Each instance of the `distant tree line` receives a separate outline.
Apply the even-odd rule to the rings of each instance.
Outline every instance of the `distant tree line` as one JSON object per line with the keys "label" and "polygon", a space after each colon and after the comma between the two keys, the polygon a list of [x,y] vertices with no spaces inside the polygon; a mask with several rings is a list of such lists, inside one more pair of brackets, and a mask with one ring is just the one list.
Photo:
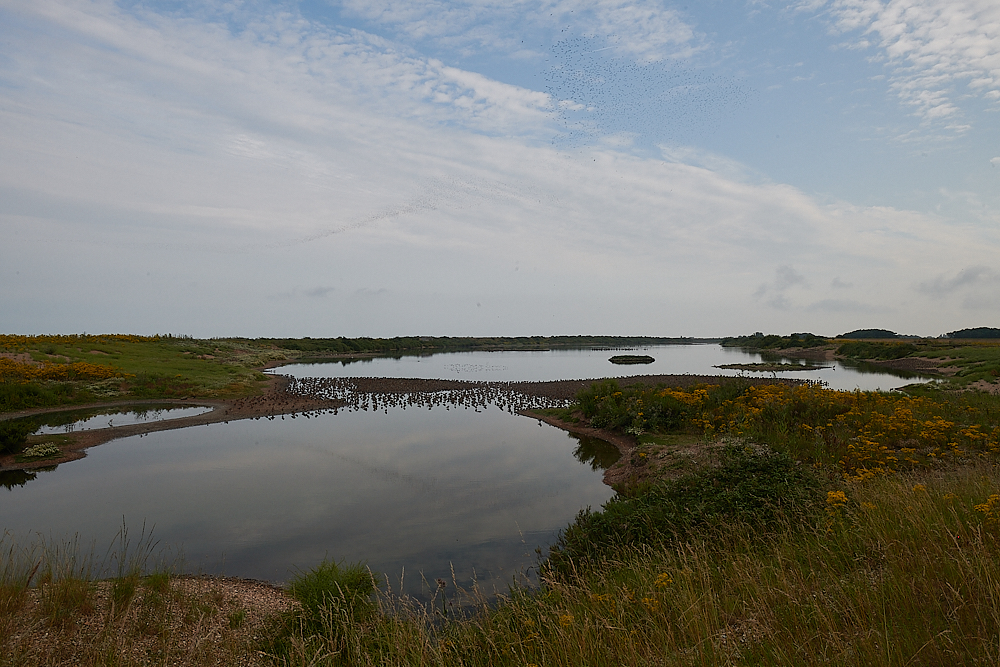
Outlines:
{"label": "distant tree line", "polygon": [[288,338],[262,338],[255,341],[259,344],[271,345],[279,348],[321,354],[410,353],[439,351],[486,350],[536,350],[559,349],[623,348],[671,344],[689,344],[705,342],[717,342],[719,339],[672,338],[658,337],[578,336],[488,337],[424,337],[413,336],[388,338],[309,338],[294,339]]}
{"label": "distant tree line", "polygon": [[781,349],[818,347],[828,343],[828,339],[809,333],[793,333],[788,336],[770,335],[764,335],[761,331],[752,335],[726,338],[721,340],[721,345],[725,347],[736,347],[754,349]]}
{"label": "distant tree line", "polygon": [[1000,328],[980,327],[978,328],[969,328],[951,332],[945,335],[946,338],[969,339],[993,339],[1000,338]]}

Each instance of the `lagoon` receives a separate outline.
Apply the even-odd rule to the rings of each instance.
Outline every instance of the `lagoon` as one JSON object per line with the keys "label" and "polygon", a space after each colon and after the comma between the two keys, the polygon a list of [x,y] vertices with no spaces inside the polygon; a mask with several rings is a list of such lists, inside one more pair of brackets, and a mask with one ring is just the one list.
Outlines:
{"label": "lagoon", "polygon": [[[629,348],[629,352],[652,356],[656,360],[650,364],[621,366],[607,361],[622,350],[474,351],[343,360],[328,362],[291,364],[272,369],[272,373],[298,377],[378,377],[500,381],[540,381],[669,374],[720,375],[726,376],[773,377],[771,372],[753,373],[715,367],[724,364],[763,362],[774,357],[713,344],[693,344]],[[883,368],[841,361],[820,362],[832,368],[777,373],[778,377],[821,382],[829,388],[843,390],[891,390],[920,380],[914,373],[888,371]]]}
{"label": "lagoon", "polygon": [[388,577],[394,589],[420,595],[425,580],[455,578],[466,587],[476,578],[485,591],[501,590],[537,562],[536,548],[545,549],[582,508],[600,506],[614,494],[592,462],[604,443],[584,443],[555,428],[492,408],[482,411],[390,408],[387,412],[343,412],[304,418],[221,423],[122,439],[93,448],[83,460],[61,465],[22,485],[0,491],[0,525],[18,537],[34,533],[66,540],[75,534],[102,555],[124,520],[135,535],[144,523],[161,545],[184,555],[184,570],[276,581],[287,581],[294,567],[307,568],[326,558],[367,561],[374,572]]}

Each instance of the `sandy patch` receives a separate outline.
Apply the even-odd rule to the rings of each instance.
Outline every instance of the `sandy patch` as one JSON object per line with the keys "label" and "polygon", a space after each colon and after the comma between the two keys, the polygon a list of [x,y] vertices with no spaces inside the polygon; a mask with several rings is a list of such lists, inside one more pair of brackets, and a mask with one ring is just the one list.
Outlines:
{"label": "sandy patch", "polygon": [[976,390],[985,392],[994,395],[1000,395],[1000,381],[991,382],[986,380],[980,380],[969,385],[969,387]]}
{"label": "sandy patch", "polygon": [[43,365],[39,362],[34,361],[29,353],[0,352],[0,358],[5,358],[20,363],[28,364],[36,366],[40,366]]}
{"label": "sandy patch", "polygon": [[109,655],[134,665],[260,665],[269,664],[256,648],[257,642],[263,637],[270,619],[296,605],[282,590],[264,582],[232,578],[179,576],[170,580],[165,590],[150,590],[140,583],[133,599],[123,612],[111,609],[112,582],[96,582],[92,588],[88,604],[63,622],[51,623],[43,607],[44,588],[30,589],[22,606],[12,623],[0,629],[0,649],[8,656],[18,655],[21,664],[57,665],[106,664],[102,658]]}

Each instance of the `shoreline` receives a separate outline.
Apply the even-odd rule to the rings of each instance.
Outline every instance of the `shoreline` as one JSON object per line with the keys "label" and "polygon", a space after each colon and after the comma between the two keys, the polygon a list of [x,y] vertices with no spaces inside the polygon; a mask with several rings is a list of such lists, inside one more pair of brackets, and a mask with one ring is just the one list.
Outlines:
{"label": "shoreline", "polygon": [[162,431],[233,421],[340,408],[343,402],[289,394],[285,390],[291,378],[278,375],[270,380],[264,392],[260,395],[228,400],[187,398],[182,399],[122,400],[52,408],[43,408],[4,414],[2,420],[76,410],[143,405],[168,405],[185,407],[204,406],[214,409],[199,415],[69,433],[66,444],[61,445],[63,456],[18,463],[13,453],[0,456],[0,472],[20,470],[28,471],[50,467],[84,458],[87,449],[118,439]]}
{"label": "shoreline", "polygon": [[602,481],[605,485],[617,489],[619,485],[633,478],[638,471],[630,462],[628,454],[638,446],[638,441],[634,436],[613,431],[607,429],[594,427],[581,423],[570,422],[533,410],[518,411],[518,414],[543,422],[572,434],[599,439],[613,445],[619,450],[620,456],[619,460],[604,470]]}
{"label": "shoreline", "polygon": [[[349,406],[348,402],[315,395],[290,393],[286,390],[293,380],[292,376],[273,375],[262,394],[230,400],[189,398],[174,399],[119,400],[81,405],[33,409],[3,415],[0,419],[10,419],[71,410],[142,405],[208,406],[215,409],[200,415],[69,433],[58,437],[65,438],[62,456],[17,463],[14,454],[0,455],[0,472],[43,469],[84,458],[88,449],[117,439],[156,432],[224,422],[342,409]],[[555,400],[572,400],[578,392],[606,379],[615,379],[622,387],[640,384],[678,387],[739,380],[729,376],[683,375],[638,375],[629,377],[520,382],[479,382],[460,380],[432,380],[408,378],[340,378],[354,384],[358,395],[369,397],[429,396],[437,392],[452,390],[470,390],[482,387],[494,387],[530,398],[545,398]],[[544,415],[532,413],[530,409],[516,409],[511,412],[543,421],[562,430],[598,438],[616,446],[623,455],[637,444],[629,436],[566,422]],[[754,384],[798,383],[794,380],[754,378]],[[613,486],[618,475],[606,475],[605,482]],[[271,368],[284,365],[277,361],[263,368]]]}

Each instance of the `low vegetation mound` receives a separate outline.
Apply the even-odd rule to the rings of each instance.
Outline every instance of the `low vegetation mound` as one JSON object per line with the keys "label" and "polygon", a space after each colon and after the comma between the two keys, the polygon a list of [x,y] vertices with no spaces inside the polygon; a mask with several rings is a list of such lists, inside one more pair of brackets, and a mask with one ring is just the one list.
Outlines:
{"label": "low vegetation mound", "polygon": [[609,358],[609,361],[614,364],[624,365],[633,364],[649,364],[654,362],[655,360],[652,356],[644,355],[617,355]]}
{"label": "low vegetation mound", "polygon": [[946,338],[961,339],[996,339],[1000,338],[1000,328],[980,327],[978,328],[972,328],[955,331],[946,334]]}
{"label": "low vegetation mound", "polygon": [[892,360],[906,357],[919,351],[918,347],[909,343],[887,343],[864,341],[858,341],[841,344],[837,350],[837,354],[848,358],[863,359]]}
{"label": "low vegetation mound", "polygon": [[616,496],[599,511],[583,510],[551,549],[546,566],[563,576],[600,565],[624,548],[642,546],[660,547],[690,539],[696,533],[712,532],[738,524],[766,531],[789,522],[799,523],[813,519],[821,509],[820,493],[821,483],[814,471],[799,464],[786,454],[744,446],[730,445],[721,451],[718,465],[665,482],[645,485]]}
{"label": "low vegetation mound", "polygon": [[839,335],[837,338],[842,339],[894,339],[902,336],[893,331],[881,329],[859,329]]}

